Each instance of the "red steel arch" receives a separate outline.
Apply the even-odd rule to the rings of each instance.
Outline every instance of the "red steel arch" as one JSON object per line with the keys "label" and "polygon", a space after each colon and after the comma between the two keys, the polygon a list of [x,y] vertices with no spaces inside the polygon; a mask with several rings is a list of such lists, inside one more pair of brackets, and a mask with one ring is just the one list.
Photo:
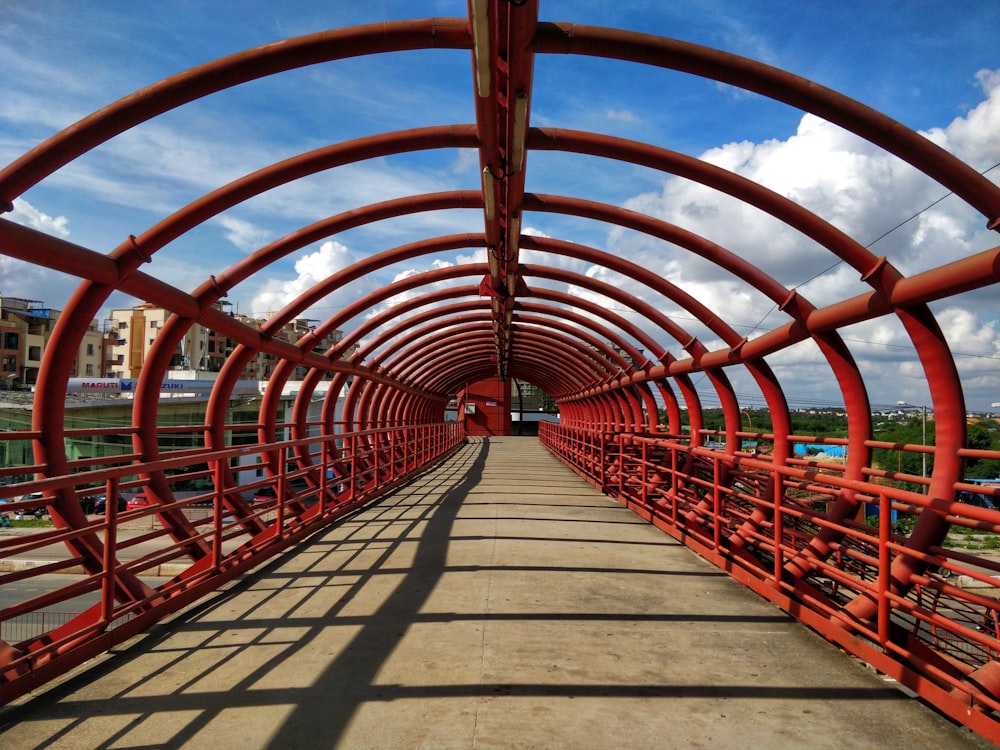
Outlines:
{"label": "red steel arch", "polygon": [[[787,72],[718,50],[646,34],[538,21],[538,4],[488,1],[489,57],[472,54],[476,122],[376,133],[293,156],[210,191],[105,254],[0,219],[0,253],[81,279],[51,335],[37,381],[31,431],[33,464],[0,469],[0,478],[32,473],[36,479],[0,486],[2,499],[42,492],[56,528],[0,548],[2,558],[50,545],[68,547],[71,559],[41,572],[81,565],[85,581],[0,610],[0,623],[95,589],[101,602],[63,626],[18,642],[0,642],[0,699],[7,701],[131,636],[448,455],[465,437],[463,422],[446,420],[450,401],[476,380],[516,378],[538,386],[558,403],[559,423],[543,423],[540,438],[556,455],[597,485],[826,637],[909,686],[947,715],[1000,742],[1000,634],[997,598],[955,587],[943,572],[962,573],[992,588],[1000,565],[943,547],[952,526],[1000,532],[1000,512],[961,502],[965,459],[999,456],[967,446],[964,398],[958,371],[929,303],[1000,282],[1000,247],[908,277],[819,215],[759,184],[687,154],[597,133],[529,126],[537,54],[584,55],[664,68],[736,86],[821,116],[919,169],[981,214],[990,230],[1000,227],[1000,188],[929,140],[856,101]],[[768,214],[854,268],[871,291],[821,306],[710,239],[638,212],[576,196],[525,192],[531,152],[556,151],[629,163],[699,183]],[[259,78],[323,62],[416,49],[475,50],[473,18],[404,21],[322,32],[230,55],[159,82],[84,118],[0,170],[0,205],[5,206],[90,150],[177,107]],[[372,159],[423,151],[477,151],[482,185],[365,204],[297,229],[185,291],[141,269],[176,241],[230,208],[311,175]],[[867,385],[840,330],[888,315],[900,320],[924,369],[935,416],[934,446],[892,446],[933,456],[930,477],[900,477],[872,462],[875,441]],[[125,427],[96,430],[66,427],[66,399],[76,350],[90,324],[114,292],[124,292],[172,313],[142,365]],[[219,307],[225,296],[310,244],[383,221],[459,209],[482,216],[482,231],[423,237],[374,253],[316,283],[257,326],[239,320]],[[778,307],[784,320],[755,337],[743,336],[691,292],[616,254],[563,239],[521,233],[531,213],[571,216],[630,230],[698,257]],[[786,392],[767,358],[808,340],[818,348],[848,414],[847,459],[842,465],[796,457],[795,446],[817,438],[795,435]],[[201,424],[159,425],[160,390],[178,345],[196,324],[227,337],[234,345],[211,388]],[[124,488],[148,492],[154,505],[124,518],[150,518],[165,551],[125,563],[116,507],[98,522],[87,518],[77,500],[97,482],[112,497]],[[398,263],[423,263],[436,254],[472,250],[477,260],[412,273],[355,299],[295,340],[282,339],[284,328],[333,293],[361,289],[363,280]],[[274,371],[258,395],[255,422],[235,423],[231,414],[245,366],[258,354],[275,358]],[[731,373],[748,372],[771,416],[770,433],[747,431]],[[66,455],[66,438],[113,434],[129,452],[93,464]],[[723,416],[723,428],[709,431],[695,378],[707,378]],[[678,307],[721,342],[706,344],[663,310]],[[644,287],[641,292],[592,278],[584,268],[613,273]],[[210,481],[212,489],[194,497],[181,496],[179,478]],[[258,509],[247,495],[265,486],[275,491],[275,503]],[[889,527],[890,510],[917,519],[905,535]],[[148,584],[149,571],[173,564],[169,584]],[[877,529],[862,523],[864,503],[881,507]],[[248,483],[240,479],[247,456],[264,472]],[[317,347],[337,329],[347,336],[324,352]],[[284,390],[305,369],[290,405]],[[208,517],[190,513],[200,501],[211,505]],[[33,508],[38,499],[15,499],[12,508]],[[182,433],[190,443],[180,450],[170,441]],[[0,574],[0,584],[33,573]]]}

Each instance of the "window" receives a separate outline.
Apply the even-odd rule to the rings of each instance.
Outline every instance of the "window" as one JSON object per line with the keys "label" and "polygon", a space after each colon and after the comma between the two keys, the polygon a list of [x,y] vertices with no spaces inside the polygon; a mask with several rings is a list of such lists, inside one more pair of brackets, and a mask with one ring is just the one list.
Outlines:
{"label": "window", "polygon": [[118,323],[118,329],[121,330],[127,330],[129,326],[128,327],[128,322],[124,321],[122,321]]}
{"label": "window", "polygon": [[94,365],[88,363],[85,367],[85,375],[91,378],[94,374]]}
{"label": "window", "polygon": [[150,327],[151,329],[155,329],[159,327],[159,321],[155,320],[151,320],[150,323]]}
{"label": "window", "polygon": [[[91,342],[86,345],[86,352],[87,356],[93,356],[94,354],[94,346]],[[90,374],[92,373],[87,373]]]}
{"label": "window", "polygon": [[17,332],[6,332],[4,335],[4,348],[10,350],[17,350],[19,347],[19,336]]}

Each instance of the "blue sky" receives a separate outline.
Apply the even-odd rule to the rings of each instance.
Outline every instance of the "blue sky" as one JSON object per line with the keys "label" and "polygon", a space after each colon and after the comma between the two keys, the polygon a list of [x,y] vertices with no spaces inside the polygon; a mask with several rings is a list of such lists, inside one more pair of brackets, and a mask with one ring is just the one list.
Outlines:
{"label": "blue sky", "polygon": [[[303,151],[371,133],[474,120],[469,53],[434,50],[344,61],[283,74],[184,106],[100,147],[28,192],[18,201],[13,218],[104,253],[204,193],[253,170]],[[784,105],[691,76],[601,60],[554,56],[536,60],[532,124],[604,132],[657,144],[719,163],[800,199],[866,244],[914,214],[921,215],[873,247],[909,274],[998,244],[998,237],[952,199],[922,212],[945,192],[833,128]],[[981,171],[1000,163],[1000,4],[994,0],[959,2],[626,2],[541,0],[540,19],[632,29],[712,46],[778,66],[851,96],[931,136]],[[102,106],[174,73],[242,49],[316,31],[392,19],[465,16],[466,0],[431,2],[61,2],[54,0],[0,0],[0,163],[6,164],[54,133]],[[228,211],[158,254],[150,270],[186,290],[270,240],[330,214],[394,196],[478,186],[476,155],[454,151],[374,160],[301,181]],[[531,154],[527,175],[531,191],[566,193],[640,209],[693,228],[746,255],[790,286],[800,285],[820,304],[862,291],[855,274],[808,247],[764,219],[649,170],[554,154]],[[473,212],[451,212],[378,223],[312,246],[228,295],[240,313],[274,311],[317,278],[365,255],[428,236],[481,229],[481,217]],[[579,220],[532,214],[526,231],[588,243],[640,260],[713,304],[734,328],[745,332],[782,323],[769,304],[701,265],[627,233]],[[996,287],[935,306],[961,365],[970,408],[985,409],[1000,398],[1000,304]],[[893,321],[878,321],[847,332],[879,403],[927,403],[929,398],[905,336]],[[0,292],[62,307],[76,281],[0,258]],[[827,372],[810,373],[816,353],[805,346],[781,355],[774,363],[790,395],[803,403],[835,400]],[[420,268],[403,265],[318,305],[309,317],[325,317],[361,293]],[[460,262],[475,255],[472,250],[439,257],[438,263]],[[683,321],[710,344],[712,337],[692,321]],[[109,307],[135,303],[117,295]],[[710,219],[724,210],[725,223]],[[1000,167],[988,175],[1000,182]]]}

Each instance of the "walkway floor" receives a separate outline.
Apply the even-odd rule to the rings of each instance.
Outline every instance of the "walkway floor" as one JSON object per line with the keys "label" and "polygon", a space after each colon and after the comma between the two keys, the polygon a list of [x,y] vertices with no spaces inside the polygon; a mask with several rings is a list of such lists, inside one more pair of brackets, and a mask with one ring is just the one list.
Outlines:
{"label": "walkway floor", "polygon": [[217,750],[316,748],[814,748],[980,748],[986,745],[898,691],[687,550],[592,489],[530,438],[496,438],[473,441],[434,472],[305,544],[222,593],[69,677],[62,684],[2,710],[0,744],[4,748],[211,748]]}

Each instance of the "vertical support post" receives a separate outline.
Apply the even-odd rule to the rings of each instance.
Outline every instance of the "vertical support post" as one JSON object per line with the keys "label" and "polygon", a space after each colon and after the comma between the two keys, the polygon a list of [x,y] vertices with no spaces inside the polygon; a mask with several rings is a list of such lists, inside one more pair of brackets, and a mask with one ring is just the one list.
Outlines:
{"label": "vertical support post", "polygon": [[357,453],[358,449],[357,434],[352,434],[350,438],[350,455],[349,489],[348,500],[353,501],[357,495],[357,472],[358,464]]}
{"label": "vertical support post", "polygon": [[216,459],[212,462],[213,472],[213,516],[212,565],[217,572],[221,566],[222,554],[222,542],[223,510],[222,491],[223,473],[220,459]]}
{"label": "vertical support post", "polygon": [[398,434],[395,429],[391,427],[387,429],[386,436],[388,447],[387,453],[388,457],[388,481],[394,480],[397,474],[396,455],[399,451],[398,438]]}
{"label": "vertical support post", "polygon": [[720,481],[721,477],[720,460],[718,455],[713,455],[713,545],[717,551],[721,545],[721,498]]}
{"label": "vertical support post", "polygon": [[624,501],[627,508],[629,504],[628,500],[625,496],[626,483],[625,482],[626,462],[625,438],[618,434],[615,438],[619,448],[619,455],[618,462],[619,466],[618,477],[618,494],[620,499]]}
{"label": "vertical support post", "polygon": [[887,492],[879,492],[879,565],[877,583],[877,597],[878,603],[877,624],[880,645],[885,648],[889,641],[889,628],[891,603],[889,599],[891,564],[891,557],[889,544],[891,536],[891,502]]}
{"label": "vertical support post", "polygon": [[392,446],[390,453],[392,466],[391,479],[395,479],[405,474],[406,462],[405,454],[406,450],[406,440],[405,431],[397,426],[390,428],[390,438]]}
{"label": "vertical support post", "polygon": [[668,495],[671,500],[671,522],[676,529],[678,518],[678,485],[679,481],[678,472],[678,449],[675,447],[671,449],[671,487]]}
{"label": "vertical support post", "polygon": [[330,447],[334,438],[328,437],[322,441],[320,448],[320,462],[321,472],[319,485],[319,508],[318,512],[321,516],[325,511],[327,505],[328,499],[327,495],[329,482],[328,477],[331,467],[330,452]]}
{"label": "vertical support post", "polygon": [[287,465],[286,450],[283,446],[279,453],[278,462],[278,478],[276,492],[278,500],[276,510],[275,531],[276,535],[280,535],[284,526],[285,506],[287,498],[286,494],[288,486],[287,477]]}
{"label": "vertical support post", "polygon": [[650,505],[649,492],[649,484],[652,473],[649,466],[648,448],[649,444],[649,440],[642,440],[641,445],[641,501],[644,508],[648,509]]}
{"label": "vertical support post", "polygon": [[[927,409],[926,405],[922,405],[922,445],[926,450],[927,444],[926,428],[927,426]],[[922,453],[922,477],[927,478],[927,454],[924,450]],[[925,487],[924,491],[925,493],[928,491]]]}
{"label": "vertical support post", "polygon": [[102,622],[106,624],[112,620],[114,605],[114,583],[117,539],[119,477],[110,477],[105,484],[105,535],[103,555],[103,565],[101,585]]}
{"label": "vertical support post", "polygon": [[598,442],[598,461],[597,465],[599,473],[599,479],[602,492],[607,493],[608,488],[606,478],[606,438],[604,432],[594,433],[599,436],[596,438]]}
{"label": "vertical support post", "polygon": [[400,439],[400,434],[397,429],[389,426],[387,434],[389,446],[388,454],[389,458],[389,481],[393,480],[400,474],[398,462],[398,456],[402,456],[402,451]]}
{"label": "vertical support post", "polygon": [[774,581],[776,585],[780,585],[784,566],[783,553],[783,483],[782,476],[777,467],[773,467],[773,496],[774,512],[773,516],[774,564]]}

